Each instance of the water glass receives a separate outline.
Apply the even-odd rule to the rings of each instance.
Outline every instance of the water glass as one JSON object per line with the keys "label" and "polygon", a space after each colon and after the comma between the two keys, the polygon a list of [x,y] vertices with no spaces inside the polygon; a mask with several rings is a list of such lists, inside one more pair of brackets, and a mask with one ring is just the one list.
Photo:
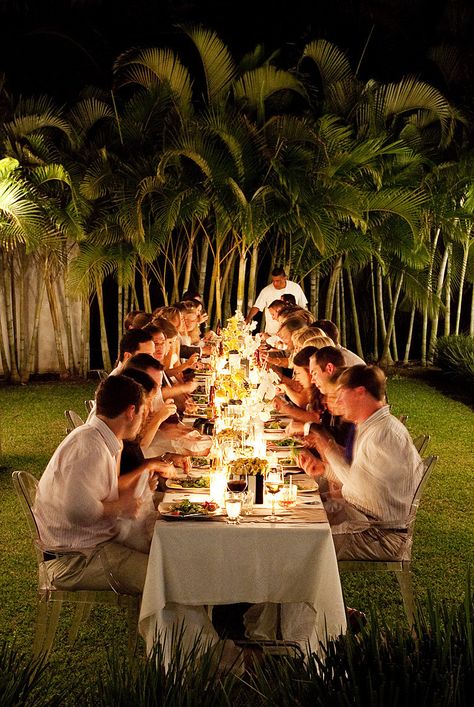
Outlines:
{"label": "water glass", "polygon": [[242,495],[242,515],[251,515],[253,509],[254,501],[254,492],[247,489]]}
{"label": "water glass", "polygon": [[225,505],[227,517],[226,523],[230,524],[238,524],[242,508],[242,494],[227,493],[225,496]]}

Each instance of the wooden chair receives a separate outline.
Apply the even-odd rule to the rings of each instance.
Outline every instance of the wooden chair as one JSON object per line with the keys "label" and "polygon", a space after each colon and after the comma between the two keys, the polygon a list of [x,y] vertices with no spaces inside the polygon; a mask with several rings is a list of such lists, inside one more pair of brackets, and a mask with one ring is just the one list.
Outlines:
{"label": "wooden chair", "polygon": [[66,420],[67,424],[66,433],[68,434],[74,429],[84,424],[84,422],[80,416],[76,412],[72,410],[65,410],[64,413]]}
{"label": "wooden chair", "polygon": [[93,606],[99,604],[107,604],[126,608],[128,623],[128,654],[133,655],[136,646],[140,596],[121,593],[111,577],[111,589],[98,591],[80,590],[58,590],[52,584],[48,575],[47,563],[38,530],[35,517],[32,511],[39,481],[27,471],[14,471],[12,475],[13,485],[25,515],[38,566],[37,612],[33,651],[35,657],[49,655],[53,644],[63,603],[71,603],[75,605],[75,611],[68,638],[72,644],[75,640],[81,623],[87,619]]}
{"label": "wooden chair", "polygon": [[84,402],[87,413],[89,415],[92,410],[94,406],[94,400],[85,400]]}
{"label": "wooden chair", "polygon": [[424,488],[439,457],[434,455],[424,459],[424,472],[416,490],[412,501],[407,524],[407,534],[406,559],[401,560],[397,559],[387,561],[357,560],[338,560],[339,571],[371,572],[376,571],[385,571],[394,572],[398,581],[409,626],[413,625],[415,612],[412,583],[411,562],[411,555],[416,515]]}

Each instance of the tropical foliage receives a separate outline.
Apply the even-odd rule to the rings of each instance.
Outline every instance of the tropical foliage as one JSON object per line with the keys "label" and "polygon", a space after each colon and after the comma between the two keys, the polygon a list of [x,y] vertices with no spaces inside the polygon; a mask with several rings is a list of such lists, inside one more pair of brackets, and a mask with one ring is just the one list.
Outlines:
{"label": "tropical foliage", "polygon": [[0,132],[0,248],[2,257],[0,359],[4,374],[13,381],[25,381],[38,367],[38,342],[44,333],[40,318],[48,306],[60,374],[88,373],[91,311],[100,335],[102,360],[94,364],[109,369],[126,310],[141,307],[147,310],[174,301],[191,285],[204,294],[211,322],[230,316],[238,307],[246,311],[275,264],[283,264],[306,289],[314,314],[336,320],[344,342],[370,360],[433,363],[438,334],[474,333],[473,260],[471,227],[474,207],[471,147],[465,119],[437,88],[409,75],[387,85],[361,78],[340,49],[324,39],[310,40],[291,69],[280,67],[278,54],[267,57],[261,46],[238,62],[215,31],[198,26],[181,28],[185,52],[162,48],[131,49],[115,59],[110,93],[86,86],[76,102],[61,109],[46,96],[26,100],[3,93]]}

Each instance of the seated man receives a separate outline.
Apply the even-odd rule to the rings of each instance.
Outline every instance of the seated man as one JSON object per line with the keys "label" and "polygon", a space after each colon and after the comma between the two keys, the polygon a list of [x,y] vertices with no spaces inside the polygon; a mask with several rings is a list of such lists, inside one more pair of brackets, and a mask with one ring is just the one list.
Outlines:
{"label": "seated man", "polygon": [[[136,518],[140,508],[139,487],[143,481],[143,470],[119,478],[119,466],[123,440],[135,438],[141,427],[145,408],[143,387],[132,379],[120,375],[112,376],[101,382],[96,392],[96,415],[90,421],[72,431],[60,444],[47,466],[40,480],[33,510],[44,550],[49,580],[58,589],[110,589],[113,584],[122,591],[134,594],[142,593],[149,556],[117,541],[119,518]],[[150,488],[156,488],[156,477],[150,474]]]}
{"label": "seated man", "polygon": [[330,480],[340,482],[340,498],[329,499],[325,505],[332,531],[338,559],[358,559],[381,560],[403,557],[408,515],[413,497],[423,472],[423,463],[405,426],[391,414],[385,399],[385,376],[381,369],[375,366],[356,365],[346,369],[339,378],[338,399],[344,418],[356,425],[355,440],[352,463],[348,463],[343,452],[332,437],[318,431],[311,431],[307,439],[319,452],[323,460],[307,471],[312,474],[322,473]]}

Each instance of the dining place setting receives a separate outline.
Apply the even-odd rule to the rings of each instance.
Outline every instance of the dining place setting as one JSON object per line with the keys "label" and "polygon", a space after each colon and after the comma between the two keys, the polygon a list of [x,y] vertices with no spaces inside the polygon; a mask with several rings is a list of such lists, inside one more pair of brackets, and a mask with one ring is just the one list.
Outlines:
{"label": "dining place setting", "polygon": [[[249,639],[272,640],[277,634],[286,640],[298,641],[304,651],[320,651],[328,637],[339,635],[346,627],[346,617],[333,541],[317,483],[298,467],[299,440],[289,436],[286,430],[288,420],[272,407],[279,378],[254,355],[259,346],[259,335],[254,336],[238,311],[223,329],[204,370],[196,373],[198,398],[194,412],[187,418],[206,419],[212,440],[210,454],[191,456],[191,470],[166,479],[158,500],[158,514],[151,545],[140,616],[140,630],[150,651],[159,632],[171,632],[179,624],[185,625],[190,647],[198,634],[213,645],[220,640],[211,621],[212,606],[244,602],[253,606],[252,621],[248,624]],[[277,630],[272,606],[279,606]]]}

